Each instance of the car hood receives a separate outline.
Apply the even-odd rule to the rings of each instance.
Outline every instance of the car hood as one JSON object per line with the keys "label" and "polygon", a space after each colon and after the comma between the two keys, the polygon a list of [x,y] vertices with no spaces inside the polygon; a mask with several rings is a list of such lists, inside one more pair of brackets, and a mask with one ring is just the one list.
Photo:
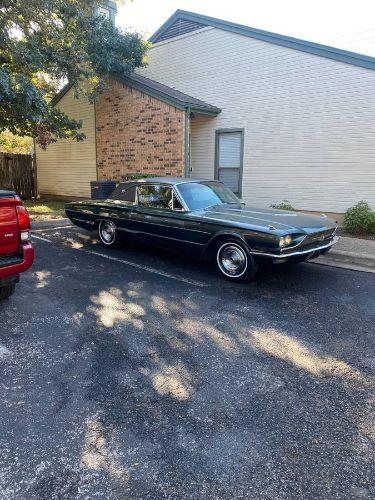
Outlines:
{"label": "car hood", "polygon": [[337,224],[334,220],[324,216],[310,215],[299,212],[289,211],[274,209],[261,209],[244,205],[231,205],[226,204],[212,207],[195,213],[204,219],[222,223],[230,223],[238,227],[268,231],[272,228],[278,232],[283,233],[290,233],[301,232],[311,233],[325,230],[335,228]]}

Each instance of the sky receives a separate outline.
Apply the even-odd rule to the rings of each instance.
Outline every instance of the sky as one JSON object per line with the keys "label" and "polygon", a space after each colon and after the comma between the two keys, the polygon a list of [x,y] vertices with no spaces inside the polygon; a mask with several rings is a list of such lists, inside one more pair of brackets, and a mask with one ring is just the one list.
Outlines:
{"label": "sky", "polygon": [[118,8],[116,23],[119,27],[135,30],[141,33],[147,38],[154,32],[178,9],[186,10],[246,25],[251,27],[299,38],[373,56],[375,56],[375,0],[212,0],[125,0],[124,4]]}

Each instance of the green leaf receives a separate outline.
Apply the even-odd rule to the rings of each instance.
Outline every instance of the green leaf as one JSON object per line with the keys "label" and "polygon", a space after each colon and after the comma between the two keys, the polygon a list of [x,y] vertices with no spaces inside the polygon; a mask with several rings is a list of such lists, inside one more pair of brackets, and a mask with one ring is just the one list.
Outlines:
{"label": "green leaf", "polygon": [[78,141],[84,139],[84,135],[80,131],[81,123],[54,109],[50,102],[53,93],[65,81],[72,82],[76,96],[85,94],[93,103],[105,87],[105,79],[109,74],[128,75],[137,67],[143,66],[148,45],[138,33],[126,32],[118,29],[108,20],[101,16],[96,16],[95,12],[98,2],[91,0],[29,0],[25,1],[4,1],[0,11],[0,132],[8,130],[14,134],[35,138],[43,148],[55,140],[69,137]]}

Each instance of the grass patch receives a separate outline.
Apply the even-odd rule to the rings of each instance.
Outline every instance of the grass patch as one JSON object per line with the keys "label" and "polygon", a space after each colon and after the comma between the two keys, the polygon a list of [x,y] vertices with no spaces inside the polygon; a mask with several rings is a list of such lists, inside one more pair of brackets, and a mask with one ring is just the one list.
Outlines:
{"label": "grass patch", "polygon": [[64,206],[66,202],[60,201],[53,201],[33,200],[29,200],[24,202],[25,205],[31,217],[35,219],[36,218],[61,217],[65,216]]}

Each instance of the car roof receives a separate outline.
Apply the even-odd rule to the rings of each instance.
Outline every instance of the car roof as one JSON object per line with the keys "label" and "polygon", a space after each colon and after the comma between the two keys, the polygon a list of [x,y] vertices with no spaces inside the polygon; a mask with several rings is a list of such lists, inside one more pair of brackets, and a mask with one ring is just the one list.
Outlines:
{"label": "car roof", "polygon": [[13,191],[2,189],[0,189],[0,196],[14,196],[15,194],[15,192]]}
{"label": "car roof", "polygon": [[176,185],[184,183],[201,182],[206,182],[210,180],[205,179],[201,179],[182,177],[147,177],[147,178],[132,180],[124,181],[127,183],[159,183],[171,185]]}

